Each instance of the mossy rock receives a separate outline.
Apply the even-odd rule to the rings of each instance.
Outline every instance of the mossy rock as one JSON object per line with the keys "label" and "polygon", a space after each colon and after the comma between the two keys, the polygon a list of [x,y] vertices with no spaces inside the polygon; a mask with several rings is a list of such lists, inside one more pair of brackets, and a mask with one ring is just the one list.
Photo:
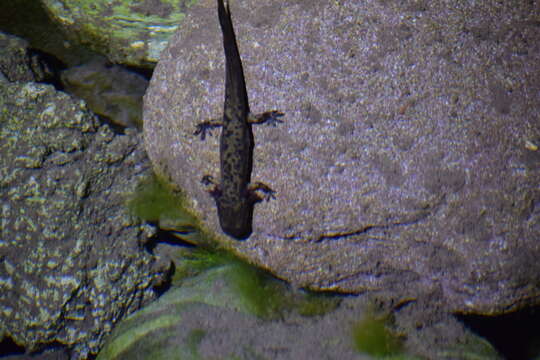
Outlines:
{"label": "mossy rock", "polygon": [[[336,308],[340,300],[288,291],[286,284],[234,258],[226,253],[218,252],[213,253],[201,250],[189,250],[194,255],[185,258],[184,266],[177,268],[179,274],[191,274],[199,272],[196,276],[176,276],[175,286],[155,302],[133,315],[117,327],[98,357],[99,360],[128,358],[137,359],[207,359],[215,357],[205,355],[219,353],[219,359],[230,358],[252,359],[262,356],[257,349],[258,337],[250,332],[255,328],[263,332],[270,331],[286,314],[299,313],[321,314]],[[229,344],[220,349],[216,344],[208,344],[208,338],[218,337],[220,333],[227,333],[231,338],[217,343]],[[291,336],[287,346],[293,346],[299,336]]]}
{"label": "mossy rock", "polygon": [[52,0],[42,0],[43,4],[50,15],[63,29],[66,34],[73,40],[87,45],[93,50],[107,56],[111,62],[150,67],[156,63],[169,38],[173,34],[184,18],[186,9],[195,1],[191,0],[175,1],[169,0],[141,1],[135,2],[122,0],[113,2],[102,0],[95,1],[69,0],[60,2]]}

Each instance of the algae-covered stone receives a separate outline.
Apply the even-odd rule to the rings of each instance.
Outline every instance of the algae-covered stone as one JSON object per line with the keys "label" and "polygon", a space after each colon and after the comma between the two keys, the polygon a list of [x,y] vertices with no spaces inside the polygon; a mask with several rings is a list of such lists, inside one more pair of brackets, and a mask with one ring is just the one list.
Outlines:
{"label": "algae-covered stone", "polygon": [[[437,359],[446,360],[461,359],[494,360],[501,358],[491,345],[468,330],[447,313],[434,314],[431,310],[417,306],[407,306],[405,311],[396,312],[394,322],[388,311],[376,306],[369,296],[347,297],[325,294],[307,296],[301,292],[292,290],[279,281],[225,254],[207,252],[199,250],[185,250],[183,257],[177,257],[177,269],[190,268],[197,271],[197,275],[177,280],[172,288],[155,302],[122,321],[115,329],[98,355],[98,360],[143,359],[247,359],[299,360],[318,359],[367,359],[381,358],[399,360]],[[310,316],[302,316],[302,301],[324,310]],[[416,315],[417,323],[410,317],[403,319],[402,312],[411,316],[411,310],[423,312]],[[435,321],[427,323],[421,319],[422,314]]]}
{"label": "algae-covered stone", "polygon": [[133,190],[137,182],[149,173],[149,165],[141,146],[139,134],[128,130],[125,135],[115,135],[106,125],[100,126],[95,116],[85,109],[85,105],[48,85],[33,83],[13,83],[1,82],[0,87],[0,193],[1,200],[0,273],[0,338],[7,336],[30,352],[52,343],[60,343],[72,348],[72,359],[82,359],[97,351],[106,335],[117,321],[156,297],[151,287],[160,274],[156,259],[144,250],[143,245],[150,233],[133,217],[127,214],[124,204],[127,193]]}
{"label": "algae-covered stone", "polygon": [[[173,288],[153,303],[128,318],[117,327],[98,356],[98,360],[129,359],[259,359],[331,359],[333,354],[339,354],[339,359],[369,359],[359,356],[349,344],[346,327],[340,328],[339,320],[332,322],[315,318],[302,318],[288,312],[287,321],[275,321],[281,318],[275,298],[280,296],[284,298],[289,296],[280,289],[280,295],[262,287],[262,283],[246,277],[245,270],[237,262],[226,262],[211,268],[194,277],[185,279],[179,287]],[[272,321],[260,319],[257,315],[269,315],[268,310],[275,311]],[[270,296],[275,300],[254,299],[260,291],[262,296]],[[238,290],[243,286],[247,286],[252,292],[251,296]],[[332,334],[322,341],[321,335],[328,331]],[[282,349],[278,353],[273,349]],[[261,306],[265,309],[261,314]],[[249,267],[252,272],[257,270]]]}
{"label": "algae-covered stone", "polygon": [[146,148],[157,173],[169,179],[185,192],[191,210],[210,234],[246,258],[298,286],[346,292],[388,291],[391,296],[409,298],[437,291],[439,302],[453,312],[494,314],[539,304],[540,242],[540,103],[538,78],[540,74],[540,31],[537,7],[526,2],[475,1],[314,1],[248,0],[231,2],[231,11],[245,72],[251,110],[256,113],[275,109],[285,113],[278,127],[254,126],[255,141],[252,180],[264,182],[276,192],[275,200],[255,205],[252,236],[241,242],[222,234],[214,201],[200,181],[204,175],[220,176],[219,135],[202,140],[193,134],[197,123],[222,116],[224,93],[224,54],[215,1],[206,0],[194,5],[156,67],[145,99],[143,116]]}
{"label": "algae-covered stone", "polygon": [[[86,48],[74,42],[70,42],[62,33],[59,26],[50,19],[40,1],[16,0],[0,1],[0,22],[2,31],[22,38],[29,43],[32,53],[46,54],[46,60],[51,61],[55,68],[63,64],[70,66],[79,64],[92,55],[92,52]],[[59,59],[62,64],[58,64]]]}
{"label": "algae-covered stone", "polygon": [[112,2],[107,0],[92,1],[84,0],[69,0],[60,2],[53,0],[41,0],[51,16],[63,29],[67,36],[87,45],[95,51],[105,55],[113,62],[141,66],[150,66],[158,60],[161,52],[165,47],[169,38],[181,23],[185,15],[186,9],[194,0],[174,1],[170,0],[142,1],[136,2],[125,0]]}

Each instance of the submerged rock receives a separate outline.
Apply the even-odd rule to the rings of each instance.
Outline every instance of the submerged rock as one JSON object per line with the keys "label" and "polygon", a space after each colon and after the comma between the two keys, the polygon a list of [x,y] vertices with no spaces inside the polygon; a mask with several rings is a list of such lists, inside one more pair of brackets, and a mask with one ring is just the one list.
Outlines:
{"label": "submerged rock", "polygon": [[117,65],[109,64],[103,59],[96,58],[90,62],[64,70],[61,74],[61,79],[66,91],[75,96],[84,99],[88,106],[93,112],[106,118],[114,124],[124,127],[142,127],[142,98],[149,82],[143,76]]}
{"label": "submerged rock", "polygon": [[61,2],[53,0],[41,0],[42,3],[50,16],[68,37],[76,42],[85,44],[94,51],[104,55],[112,62],[144,67],[151,67],[156,63],[161,52],[165,47],[170,37],[181,23],[190,2],[185,0],[175,2],[156,0],[135,2],[123,0],[112,2],[105,0],[92,1],[68,0]]}
{"label": "submerged rock", "polygon": [[281,110],[284,122],[276,127],[255,126],[255,147],[252,180],[264,182],[276,191],[276,200],[255,205],[252,237],[241,243],[222,234],[214,201],[200,182],[203,175],[220,173],[218,135],[202,141],[193,134],[196,124],[222,115],[224,86],[223,49],[214,1],[202,0],[194,7],[162,56],[145,97],[144,124],[146,148],[156,171],[185,192],[192,212],[206,225],[204,230],[254,263],[299,286],[344,292],[383,291],[398,297],[413,298],[429,293],[447,309],[458,312],[496,314],[539,303],[540,289],[538,282],[540,247],[540,150],[540,84],[540,31],[533,4],[490,1],[475,2],[399,2],[385,1],[341,2],[323,0],[307,2],[257,1],[232,2],[231,9],[253,111]]}
{"label": "submerged rock", "polygon": [[[438,312],[422,304],[410,304],[396,314],[395,321],[384,306],[377,307],[369,296],[346,297],[324,294],[307,294],[287,288],[284,284],[236,260],[216,259],[219,254],[199,255],[198,268],[206,261],[211,267],[192,277],[185,278],[158,300],[126,319],[116,327],[98,356],[97,360],[132,359],[247,359],[299,360],[308,359],[362,359],[387,358],[408,360],[423,359],[466,359],[493,360],[501,358],[490,344],[474,334],[445,312]],[[177,265],[193,262],[193,258],[177,258]]]}
{"label": "submerged rock", "polygon": [[153,283],[159,279],[164,268],[142,246],[151,233],[125,210],[124,202],[139,180],[149,174],[149,164],[142,148],[139,135],[128,129],[125,135],[116,135],[105,125],[100,126],[95,116],[85,108],[85,104],[72,98],[48,85],[33,83],[10,83],[0,81],[0,193],[1,199],[0,274],[0,338],[9,337],[29,352],[37,351],[50,344],[63,344],[72,350],[71,359],[84,359],[96,352],[115,323],[154,298]]}

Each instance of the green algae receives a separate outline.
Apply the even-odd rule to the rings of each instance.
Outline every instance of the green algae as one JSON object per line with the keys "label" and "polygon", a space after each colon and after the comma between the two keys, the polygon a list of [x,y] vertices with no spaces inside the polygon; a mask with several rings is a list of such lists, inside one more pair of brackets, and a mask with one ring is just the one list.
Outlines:
{"label": "green algae", "polygon": [[269,273],[246,262],[223,249],[214,249],[196,248],[194,249],[181,249],[178,253],[181,259],[178,263],[173,283],[178,284],[184,279],[194,276],[214,268],[223,267],[227,268],[226,278],[231,290],[241,299],[247,312],[262,318],[269,319],[280,318],[288,311],[295,311],[304,316],[313,316],[322,315],[335,309],[339,304],[341,297],[322,293],[299,291],[293,291],[286,282],[277,279]]}
{"label": "green algae", "polygon": [[158,221],[162,215],[177,211],[179,208],[173,194],[169,190],[161,181],[154,176],[152,176],[139,184],[136,191],[128,202],[128,207],[133,213],[135,215],[142,219],[149,221]]}
{"label": "green algae", "polygon": [[248,311],[259,317],[266,318],[274,318],[279,317],[284,310],[288,308],[287,298],[288,298],[284,284],[277,280],[272,278],[267,274],[261,270],[242,262],[237,262],[229,275],[230,285],[245,301]]}
{"label": "green algae", "polygon": [[309,291],[306,291],[303,298],[298,302],[297,302],[295,307],[299,314],[307,317],[324,315],[336,309],[339,305],[341,301],[341,296],[335,294],[321,293]]}
{"label": "green algae", "polygon": [[239,260],[229,252],[217,249],[213,250],[202,248],[180,248],[176,253],[177,265],[173,284],[181,285],[183,279],[196,276],[207,270],[225,265]]}
{"label": "green algae", "polygon": [[325,314],[333,310],[339,305],[341,298],[335,295],[320,294],[313,292],[298,291],[293,291],[286,282],[276,279],[268,273],[260,269],[243,262],[239,262],[234,271],[231,272],[231,285],[238,295],[244,298],[251,312],[259,317],[269,319],[281,318],[288,312],[296,312],[304,316],[316,316]]}
{"label": "green algae", "polygon": [[206,331],[202,329],[193,329],[188,333],[186,341],[186,347],[189,352],[195,356],[200,356],[198,352],[198,348],[200,344],[206,335]]}
{"label": "green algae", "polygon": [[[157,226],[162,230],[167,231],[179,239],[180,241],[202,247],[211,252],[217,251],[216,256],[211,257],[207,254],[201,258],[192,258],[191,265],[207,263],[203,267],[209,268],[210,264],[220,258],[226,253],[214,238],[201,230],[204,228],[199,221],[191,212],[187,210],[186,200],[182,192],[175,190],[171,184],[157,175],[153,174],[140,182],[133,193],[129,195],[126,201],[126,206],[131,214],[141,219]],[[190,263],[190,255],[180,249],[177,258]],[[175,278],[182,277],[190,274],[184,274],[180,271],[175,273]],[[188,258],[183,259],[184,255]],[[191,270],[195,270],[194,266]]]}
{"label": "green algae", "polygon": [[277,317],[286,306],[286,285],[269,274],[243,261],[232,254],[222,249],[214,249],[197,248],[193,249],[180,249],[178,255],[182,257],[178,262],[177,271],[172,283],[178,283],[185,279],[219,268],[224,269],[224,277],[230,290],[241,300],[243,309],[249,313],[265,318]]}
{"label": "green algae", "polygon": [[171,314],[162,316],[146,322],[144,327],[134,327],[127,329],[118,336],[110,341],[108,346],[103,349],[98,355],[98,359],[111,359],[115,358],[116,354],[120,354],[126,351],[139,340],[157,329],[165,328],[177,323],[182,319],[176,312]]}
{"label": "green algae", "polygon": [[133,194],[131,194],[127,202],[127,206],[132,214],[146,221],[153,223],[157,223],[162,228],[182,232],[194,231],[198,220],[185,210],[184,202],[184,198],[179,192],[175,192],[166,182],[155,175],[152,175],[140,182]]}
{"label": "green algae", "polygon": [[397,358],[394,356],[399,356],[402,349],[402,341],[397,335],[391,332],[388,328],[391,322],[389,315],[377,315],[368,310],[363,318],[353,325],[352,333],[354,346],[358,352],[368,354],[377,358],[383,358],[388,359],[391,355],[393,360]]}

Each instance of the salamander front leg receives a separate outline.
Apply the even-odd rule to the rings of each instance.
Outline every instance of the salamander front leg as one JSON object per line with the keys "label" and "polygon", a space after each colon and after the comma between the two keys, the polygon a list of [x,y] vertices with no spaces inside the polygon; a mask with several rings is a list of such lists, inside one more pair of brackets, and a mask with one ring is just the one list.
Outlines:
{"label": "salamander front leg", "polygon": [[256,182],[251,184],[248,186],[248,191],[250,195],[253,199],[253,201],[258,202],[264,200],[268,201],[272,199],[275,199],[275,191],[265,184],[260,182]]}
{"label": "salamander front leg", "polygon": [[200,135],[202,141],[203,140],[204,141],[206,137],[206,134],[212,136],[212,135],[211,131],[216,128],[222,126],[222,122],[218,120],[209,120],[200,123],[196,125],[196,129],[194,133],[192,134],[197,136]]}
{"label": "salamander front leg", "polygon": [[265,112],[261,114],[255,114],[257,115],[250,113],[248,116],[248,122],[252,124],[261,124],[265,123],[272,126],[276,126],[279,123],[283,123],[283,121],[279,119],[280,117],[284,116],[284,113],[275,110],[271,111]]}

